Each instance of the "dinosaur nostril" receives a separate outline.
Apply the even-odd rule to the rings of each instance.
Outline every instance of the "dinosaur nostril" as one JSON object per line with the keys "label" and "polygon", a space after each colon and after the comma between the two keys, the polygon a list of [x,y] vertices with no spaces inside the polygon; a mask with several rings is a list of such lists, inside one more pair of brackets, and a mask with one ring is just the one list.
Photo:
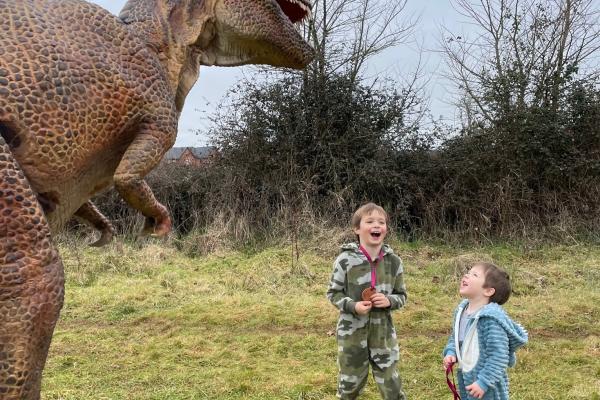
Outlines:
{"label": "dinosaur nostril", "polygon": [[8,122],[0,121],[0,134],[4,139],[9,148],[13,149],[18,148],[21,144],[21,140],[16,130]]}

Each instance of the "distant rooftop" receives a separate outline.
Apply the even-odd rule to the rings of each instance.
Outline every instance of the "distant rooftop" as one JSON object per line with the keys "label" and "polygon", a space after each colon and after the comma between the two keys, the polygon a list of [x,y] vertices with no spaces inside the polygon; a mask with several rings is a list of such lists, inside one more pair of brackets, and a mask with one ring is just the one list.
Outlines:
{"label": "distant rooftop", "polygon": [[204,147],[173,147],[162,157],[166,160],[178,160],[187,148],[193,154],[195,158],[200,159],[207,158],[216,148],[212,146],[206,146]]}

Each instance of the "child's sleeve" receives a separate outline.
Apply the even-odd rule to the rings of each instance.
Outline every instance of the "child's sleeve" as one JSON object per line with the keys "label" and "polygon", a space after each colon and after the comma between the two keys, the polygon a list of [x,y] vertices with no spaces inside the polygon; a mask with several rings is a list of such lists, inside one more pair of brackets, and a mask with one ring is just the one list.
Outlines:
{"label": "child's sleeve", "polygon": [[455,339],[454,324],[452,324],[453,326],[446,345],[443,351],[443,357],[445,357],[451,355],[455,357],[457,356],[457,353],[455,345]]}
{"label": "child's sleeve", "polygon": [[406,289],[403,278],[403,266],[402,262],[398,256],[397,260],[398,262],[398,266],[395,271],[394,281],[394,285],[392,289],[392,293],[387,296],[390,302],[390,310],[395,310],[400,308],[404,306],[406,302],[407,298],[407,294]]}
{"label": "child's sleeve", "polygon": [[455,323],[460,306],[455,309],[453,314],[451,332],[448,339],[447,343],[443,351],[443,357],[450,355],[457,357],[457,351],[455,343]]}
{"label": "child's sleeve", "polygon": [[498,322],[490,318],[481,318],[477,324],[481,324],[482,332],[485,342],[487,358],[483,360],[483,367],[478,373],[476,382],[482,390],[486,391],[500,380],[503,376],[508,366],[509,360],[509,340],[506,331],[502,328]]}
{"label": "child's sleeve", "polygon": [[347,265],[341,254],[335,261],[333,265],[333,271],[326,295],[330,302],[340,310],[340,311],[348,313],[355,313],[356,302],[346,294],[345,290],[346,284]]}

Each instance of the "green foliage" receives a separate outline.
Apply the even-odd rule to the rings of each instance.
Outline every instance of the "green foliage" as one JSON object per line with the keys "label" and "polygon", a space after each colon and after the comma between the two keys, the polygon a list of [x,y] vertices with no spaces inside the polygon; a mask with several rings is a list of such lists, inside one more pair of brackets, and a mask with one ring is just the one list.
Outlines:
{"label": "green foliage", "polygon": [[462,229],[477,230],[479,234],[491,236],[506,235],[528,236],[553,227],[559,227],[558,235],[595,231],[600,221],[599,185],[600,171],[600,91],[592,86],[580,84],[573,87],[560,110],[553,110],[546,108],[531,107],[505,116],[490,127],[472,127],[444,143],[439,152],[445,183],[443,188],[435,188],[430,197],[438,199],[428,204],[428,215],[436,215],[432,223],[453,225]]}
{"label": "green foliage", "polygon": [[237,186],[230,188],[238,192],[238,204],[246,210],[260,208],[274,211],[287,201],[292,206],[302,196],[308,197],[313,204],[332,204],[334,194],[342,195],[349,208],[367,199],[386,204],[393,198],[401,197],[404,176],[395,168],[395,152],[402,148],[402,140],[413,134],[406,124],[405,96],[390,88],[374,89],[351,81],[347,76],[333,75],[317,79],[306,76],[288,75],[278,81],[261,84],[247,83],[241,86],[237,99],[217,120],[217,125],[212,132],[216,143],[222,153],[222,166],[233,173],[229,180]]}

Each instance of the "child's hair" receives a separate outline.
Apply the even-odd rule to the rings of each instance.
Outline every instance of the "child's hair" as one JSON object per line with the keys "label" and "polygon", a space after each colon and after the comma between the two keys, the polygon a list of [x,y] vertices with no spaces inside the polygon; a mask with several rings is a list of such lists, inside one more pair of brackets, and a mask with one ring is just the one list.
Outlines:
{"label": "child's hair", "polygon": [[360,223],[363,217],[368,215],[375,211],[376,211],[384,215],[387,225],[389,222],[389,217],[385,210],[380,206],[374,203],[370,202],[363,205],[357,209],[354,213],[352,217],[351,224],[353,229],[357,229],[360,228]]}
{"label": "child's hair", "polygon": [[494,288],[495,290],[494,294],[490,297],[490,301],[501,305],[507,302],[510,296],[512,290],[509,275],[506,271],[492,263],[484,262],[479,262],[475,264],[482,267],[485,275],[484,288]]}

